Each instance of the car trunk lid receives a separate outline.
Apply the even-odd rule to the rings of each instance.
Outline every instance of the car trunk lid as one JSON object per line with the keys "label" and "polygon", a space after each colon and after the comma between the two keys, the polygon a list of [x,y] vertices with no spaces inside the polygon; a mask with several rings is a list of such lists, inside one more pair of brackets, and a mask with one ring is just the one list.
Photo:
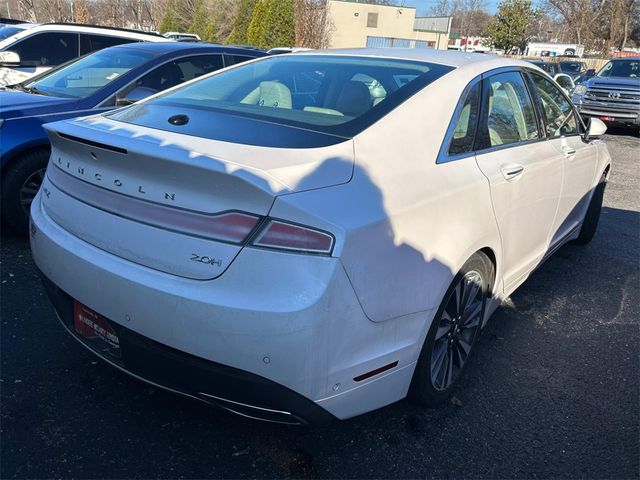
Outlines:
{"label": "car trunk lid", "polygon": [[97,247],[123,258],[160,271],[195,279],[211,279],[221,275],[240,251],[247,236],[268,213],[276,196],[348,182],[353,171],[353,148],[350,140],[319,148],[278,149],[195,138],[175,133],[128,125],[107,119],[90,118],[46,125],[52,148],[51,161],[44,187],[43,207],[50,217],[68,231]]}

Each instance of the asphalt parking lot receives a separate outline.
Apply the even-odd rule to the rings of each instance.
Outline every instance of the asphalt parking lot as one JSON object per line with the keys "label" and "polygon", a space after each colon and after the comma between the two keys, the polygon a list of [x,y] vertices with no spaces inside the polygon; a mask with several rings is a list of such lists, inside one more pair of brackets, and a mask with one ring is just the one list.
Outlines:
{"label": "asphalt parking lot", "polygon": [[361,478],[475,477],[506,478],[640,478],[640,136],[614,129],[606,138],[615,163],[607,191],[599,230],[589,247],[565,246],[546,263],[497,311],[483,336],[454,403],[436,410],[425,410],[403,401],[369,414],[322,428],[285,427],[246,420],[146,386],[98,361],[64,332],[57,322],[35,272],[27,244],[3,227],[1,254],[1,373],[0,478],[254,478],[288,477]]}

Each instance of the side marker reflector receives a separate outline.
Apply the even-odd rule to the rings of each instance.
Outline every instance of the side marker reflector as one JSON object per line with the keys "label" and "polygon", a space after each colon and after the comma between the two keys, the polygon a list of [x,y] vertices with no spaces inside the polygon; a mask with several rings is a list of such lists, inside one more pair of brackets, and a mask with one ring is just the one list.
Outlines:
{"label": "side marker reflector", "polygon": [[374,376],[391,369],[397,366],[398,365],[398,361],[389,364],[378,368],[367,373],[358,376],[354,378],[354,381],[359,382]]}

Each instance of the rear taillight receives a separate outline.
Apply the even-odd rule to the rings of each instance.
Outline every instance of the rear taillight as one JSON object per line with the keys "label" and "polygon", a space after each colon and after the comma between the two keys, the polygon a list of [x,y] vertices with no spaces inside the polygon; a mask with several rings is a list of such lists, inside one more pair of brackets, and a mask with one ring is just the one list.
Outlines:
{"label": "rear taillight", "polygon": [[209,236],[221,240],[236,243],[240,243],[244,241],[256,226],[259,220],[259,217],[237,212],[231,212],[215,216],[205,223],[201,218],[185,216],[186,223],[182,227],[186,227],[193,231],[201,230]]}
{"label": "rear taillight", "polygon": [[223,213],[213,214],[201,213],[177,208],[123,195],[95,186],[66,174],[56,168],[50,168],[46,175],[50,181],[63,191],[72,193],[75,198],[81,201],[113,214],[145,224],[189,235],[238,244],[243,244],[260,221],[261,217],[238,211],[230,211]]}
{"label": "rear taillight", "polygon": [[331,234],[305,226],[298,225],[276,220],[269,220],[251,243],[254,246],[299,252],[317,254],[323,254],[327,255],[331,254],[334,242],[334,238]]}

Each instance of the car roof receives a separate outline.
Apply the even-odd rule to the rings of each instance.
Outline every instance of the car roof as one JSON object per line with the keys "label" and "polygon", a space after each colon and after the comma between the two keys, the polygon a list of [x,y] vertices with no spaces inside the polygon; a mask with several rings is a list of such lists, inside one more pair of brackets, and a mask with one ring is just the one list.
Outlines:
{"label": "car roof", "polygon": [[295,56],[318,55],[348,56],[370,57],[409,60],[446,65],[463,70],[485,70],[510,66],[531,66],[530,62],[489,54],[480,54],[468,52],[462,52],[451,50],[438,50],[427,48],[360,48],[356,49],[328,49],[297,52],[290,54]]}
{"label": "car roof", "polygon": [[14,28],[24,30],[25,30],[41,25],[38,23],[29,23],[23,22],[25,23],[2,23],[2,26]]}
{"label": "car roof", "polygon": [[144,35],[158,38],[162,38],[162,35],[154,32],[149,32],[135,29],[114,27],[105,26],[89,24],[62,22],[50,22],[48,23],[42,23],[37,26],[44,27],[51,27],[56,28],[63,27],[67,28],[71,31],[78,29],[78,31],[82,31],[85,29],[92,29],[108,31],[114,33],[118,32],[136,35]]}
{"label": "car roof", "polygon": [[640,56],[625,56],[621,57],[616,57],[611,59],[610,61],[616,61],[627,60],[640,61]]}
{"label": "car roof", "polygon": [[131,43],[118,45],[110,48],[113,49],[133,49],[153,53],[157,55],[161,55],[171,52],[191,51],[195,52],[200,51],[205,51],[256,56],[257,52],[259,57],[261,52],[254,50],[228,46],[204,42],[193,43],[187,42],[161,42],[157,43],[149,42],[142,42],[138,43]]}
{"label": "car roof", "polygon": [[98,26],[82,24],[64,23],[42,23],[40,24],[23,24],[11,25],[22,30],[0,41],[0,47],[4,48],[18,40],[37,33],[50,31],[80,33],[97,34],[103,34],[111,36],[149,42],[169,42],[173,41],[158,34],[134,30]]}

